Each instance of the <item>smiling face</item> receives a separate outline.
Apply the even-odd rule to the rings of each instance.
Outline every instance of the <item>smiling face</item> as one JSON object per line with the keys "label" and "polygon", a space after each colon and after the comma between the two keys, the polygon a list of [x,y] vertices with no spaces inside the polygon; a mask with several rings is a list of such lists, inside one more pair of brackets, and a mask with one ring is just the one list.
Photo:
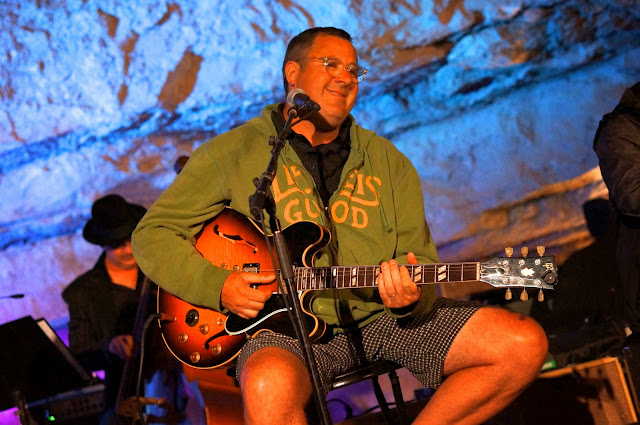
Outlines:
{"label": "smiling face", "polygon": [[299,62],[289,61],[285,66],[285,75],[290,88],[301,88],[314,101],[320,105],[321,109],[319,113],[324,120],[310,120],[315,124],[317,131],[336,131],[348,116],[356,101],[358,90],[358,84],[347,70],[341,70],[337,76],[333,76],[328,73],[323,62],[316,59],[328,57],[337,59],[346,65],[357,64],[357,55],[354,47],[349,41],[341,38],[320,33],[315,39],[305,58],[301,58]]}

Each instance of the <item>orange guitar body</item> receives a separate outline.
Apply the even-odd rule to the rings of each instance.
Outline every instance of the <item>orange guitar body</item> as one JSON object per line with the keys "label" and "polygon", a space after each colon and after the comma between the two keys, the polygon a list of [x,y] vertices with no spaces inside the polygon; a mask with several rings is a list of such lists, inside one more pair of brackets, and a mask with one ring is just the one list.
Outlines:
{"label": "orange guitar body", "polygon": [[[224,329],[228,319],[226,315],[204,307],[195,306],[159,289],[158,294],[158,312],[176,317],[176,321],[160,321],[162,336],[171,353],[186,365],[198,368],[210,368],[230,366],[247,339],[263,331],[283,332],[290,328],[288,314],[276,314],[263,320],[265,325],[250,332],[231,335]],[[264,234],[249,219],[233,210],[227,208],[211,222],[204,227],[195,245],[200,254],[214,265],[229,270],[259,272],[273,269]],[[306,259],[311,262],[314,253],[311,249],[319,245],[324,246],[327,237],[320,226],[306,221],[289,227],[283,231],[288,241],[296,241],[295,246],[290,246],[292,261],[298,257],[297,267],[303,265]],[[316,333],[320,327],[317,319],[309,313],[307,327],[313,330],[311,334]],[[279,291],[275,281],[272,285],[259,285],[258,290],[271,293]],[[275,294],[272,299],[279,297]]]}

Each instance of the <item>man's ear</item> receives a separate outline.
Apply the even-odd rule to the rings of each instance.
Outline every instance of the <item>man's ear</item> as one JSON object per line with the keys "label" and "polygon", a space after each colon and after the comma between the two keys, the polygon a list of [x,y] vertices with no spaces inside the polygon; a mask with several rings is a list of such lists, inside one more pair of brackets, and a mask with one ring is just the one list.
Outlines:
{"label": "man's ear", "polygon": [[285,70],[285,77],[290,87],[295,87],[296,81],[300,71],[300,64],[294,61],[290,61],[285,64],[284,72]]}

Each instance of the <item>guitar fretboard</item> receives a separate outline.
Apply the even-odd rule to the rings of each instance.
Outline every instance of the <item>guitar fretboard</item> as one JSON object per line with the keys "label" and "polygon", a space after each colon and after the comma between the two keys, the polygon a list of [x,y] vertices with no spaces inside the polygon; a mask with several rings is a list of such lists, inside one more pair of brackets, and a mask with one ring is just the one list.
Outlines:
{"label": "guitar fretboard", "polygon": [[[294,270],[298,291],[311,290],[318,290],[332,288],[359,288],[376,286],[375,279],[381,272],[381,266],[334,266],[330,267],[301,267]],[[480,262],[466,262],[464,263],[449,263],[406,265],[414,284],[426,284],[476,281],[480,280],[481,266]]]}

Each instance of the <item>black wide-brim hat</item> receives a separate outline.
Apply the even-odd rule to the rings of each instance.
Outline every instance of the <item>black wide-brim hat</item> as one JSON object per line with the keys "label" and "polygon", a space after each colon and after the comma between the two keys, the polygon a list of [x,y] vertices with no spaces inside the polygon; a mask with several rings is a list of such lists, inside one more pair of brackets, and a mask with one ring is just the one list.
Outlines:
{"label": "black wide-brim hat", "polygon": [[92,207],[92,217],[86,224],[83,230],[83,237],[90,243],[102,246],[116,247],[121,245],[131,238],[131,234],[139,222],[146,212],[146,209],[140,205],[128,203],[121,195],[109,194],[95,201]]}

